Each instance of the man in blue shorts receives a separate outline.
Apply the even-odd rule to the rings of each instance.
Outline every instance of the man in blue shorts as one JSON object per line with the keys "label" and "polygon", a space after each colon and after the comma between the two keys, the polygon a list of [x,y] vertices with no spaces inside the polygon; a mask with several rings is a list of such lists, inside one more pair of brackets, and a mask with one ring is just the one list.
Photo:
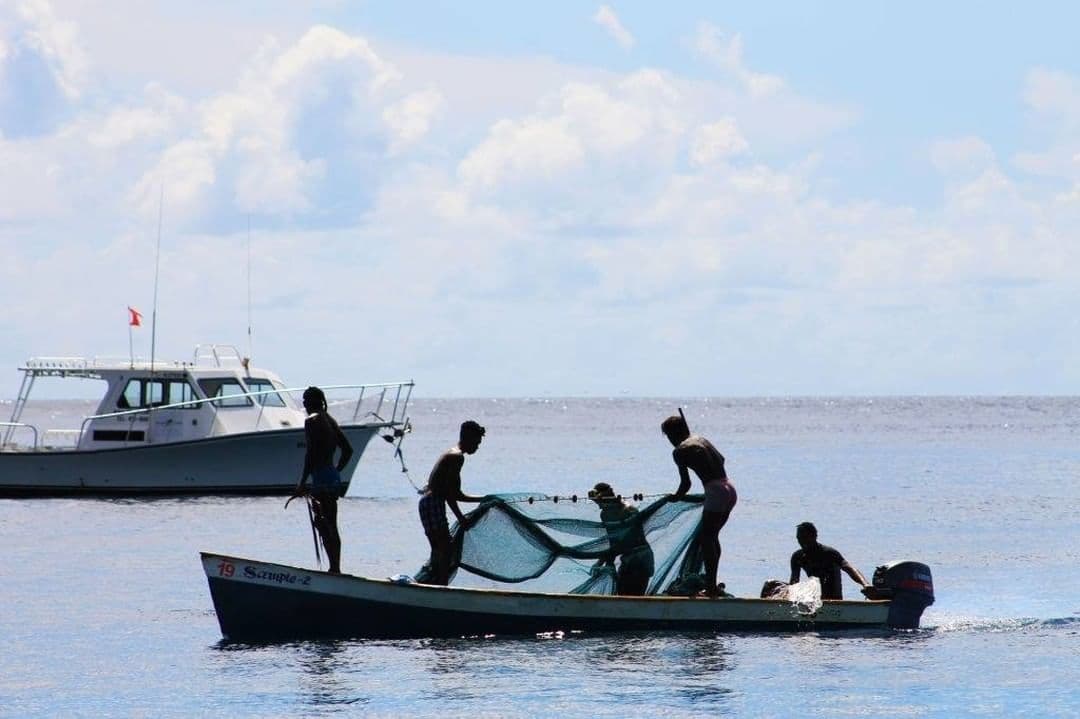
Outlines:
{"label": "man in blue shorts", "polygon": [[[317,387],[311,386],[303,394],[303,404],[308,416],[305,421],[306,452],[302,475],[290,500],[307,494],[315,527],[321,540],[329,561],[329,573],[340,573],[341,540],[337,525],[337,500],[343,493],[343,485],[340,475],[352,457],[353,448],[335,420],[328,412],[327,403],[324,393]],[[333,460],[335,451],[340,448],[341,453],[336,465]],[[312,481],[310,491],[305,486],[309,475]]]}

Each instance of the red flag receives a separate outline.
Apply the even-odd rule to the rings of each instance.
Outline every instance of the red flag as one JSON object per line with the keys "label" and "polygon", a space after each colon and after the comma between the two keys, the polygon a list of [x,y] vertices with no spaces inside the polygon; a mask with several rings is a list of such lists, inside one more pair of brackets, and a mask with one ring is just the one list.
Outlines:
{"label": "red flag", "polygon": [[139,311],[129,306],[127,308],[130,314],[129,323],[130,326],[141,326],[141,319],[142,315]]}

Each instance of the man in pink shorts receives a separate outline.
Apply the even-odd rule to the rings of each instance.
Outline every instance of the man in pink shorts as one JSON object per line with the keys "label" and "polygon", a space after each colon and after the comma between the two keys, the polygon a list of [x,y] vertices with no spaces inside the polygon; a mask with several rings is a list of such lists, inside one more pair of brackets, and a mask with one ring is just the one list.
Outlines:
{"label": "man in pink shorts", "polygon": [[687,423],[681,414],[668,417],[661,425],[661,430],[675,448],[672,455],[679,472],[680,484],[672,498],[678,499],[684,496],[692,486],[688,470],[693,470],[703,484],[705,498],[699,537],[704,560],[706,577],[706,594],[711,597],[720,597],[721,590],[717,583],[717,573],[721,550],[719,535],[737,501],[737,495],[734,485],[729,481],[724,468],[724,458],[712,444],[702,436],[690,433]]}

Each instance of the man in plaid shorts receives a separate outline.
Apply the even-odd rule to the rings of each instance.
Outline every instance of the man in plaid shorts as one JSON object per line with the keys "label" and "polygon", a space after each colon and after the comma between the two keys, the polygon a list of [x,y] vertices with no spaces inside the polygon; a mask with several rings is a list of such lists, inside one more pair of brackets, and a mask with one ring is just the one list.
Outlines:
{"label": "man in plaid shorts", "polygon": [[458,443],[440,456],[430,473],[428,482],[418,506],[420,518],[431,549],[430,567],[432,576],[430,583],[444,585],[449,584],[452,547],[445,507],[449,505],[463,529],[468,529],[468,524],[457,502],[480,502],[482,498],[465,495],[461,488],[461,472],[466,454],[472,455],[477,451],[486,432],[485,428],[474,421],[469,420],[461,424]]}

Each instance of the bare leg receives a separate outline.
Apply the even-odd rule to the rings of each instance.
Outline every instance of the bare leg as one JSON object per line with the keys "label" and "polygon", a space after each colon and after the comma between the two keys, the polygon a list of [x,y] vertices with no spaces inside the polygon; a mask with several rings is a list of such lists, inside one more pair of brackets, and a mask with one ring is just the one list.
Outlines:
{"label": "bare leg", "polygon": [[337,502],[335,497],[321,496],[314,501],[316,527],[328,558],[330,573],[340,573],[341,540],[337,525]]}
{"label": "bare leg", "polygon": [[717,582],[718,565],[722,551],[719,539],[719,532],[728,519],[728,513],[723,513],[704,511],[699,538],[700,539],[705,568],[705,592],[707,596],[716,597],[719,593]]}
{"label": "bare leg", "polygon": [[444,529],[428,539],[432,542],[432,564],[433,584],[447,585],[449,581],[451,554],[451,543],[448,529]]}

